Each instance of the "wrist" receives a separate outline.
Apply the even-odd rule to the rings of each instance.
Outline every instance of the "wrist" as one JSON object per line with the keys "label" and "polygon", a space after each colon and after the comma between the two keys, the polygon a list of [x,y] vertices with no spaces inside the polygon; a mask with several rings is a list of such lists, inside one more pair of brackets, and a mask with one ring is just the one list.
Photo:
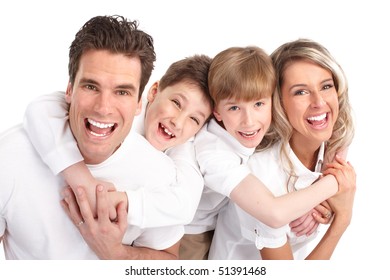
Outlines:
{"label": "wrist", "polygon": [[119,204],[120,203],[124,203],[126,211],[128,210],[128,203],[127,194],[124,192],[114,191],[112,192],[108,192],[108,195],[111,202],[115,207],[116,209]]}

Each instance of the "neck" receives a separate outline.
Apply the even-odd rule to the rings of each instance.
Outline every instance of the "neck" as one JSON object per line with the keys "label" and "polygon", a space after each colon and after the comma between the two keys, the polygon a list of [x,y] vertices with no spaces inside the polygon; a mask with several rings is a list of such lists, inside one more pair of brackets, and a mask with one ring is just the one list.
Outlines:
{"label": "neck", "polygon": [[294,152],[295,154],[305,167],[312,171],[314,171],[317,163],[318,154],[320,147],[321,146],[317,144],[313,144],[301,141],[294,141],[292,137],[289,143],[291,148]]}

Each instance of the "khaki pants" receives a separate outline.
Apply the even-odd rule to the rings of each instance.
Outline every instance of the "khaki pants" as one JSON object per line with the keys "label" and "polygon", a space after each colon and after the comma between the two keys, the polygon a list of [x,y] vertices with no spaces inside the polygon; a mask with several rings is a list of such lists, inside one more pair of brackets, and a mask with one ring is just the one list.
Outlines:
{"label": "khaki pants", "polygon": [[182,238],[180,243],[179,260],[207,260],[210,247],[214,232],[214,230],[198,234],[185,234]]}

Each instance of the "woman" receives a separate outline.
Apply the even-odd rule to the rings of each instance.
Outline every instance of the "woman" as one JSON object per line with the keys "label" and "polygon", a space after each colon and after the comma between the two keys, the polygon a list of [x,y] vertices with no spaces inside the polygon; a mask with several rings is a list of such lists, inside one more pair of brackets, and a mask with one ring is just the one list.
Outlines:
{"label": "woman", "polygon": [[[280,259],[329,259],[351,220],[356,181],[356,177],[353,167],[341,157],[346,157],[346,151],[353,138],[354,130],[349,102],[347,81],[341,68],[327,50],[316,42],[300,39],[280,46],[271,56],[276,70],[277,86],[273,99],[273,114],[274,122],[268,134],[248,163],[254,174],[265,183],[276,196],[306,187],[323,175],[332,174],[336,177],[339,184],[339,192],[327,201],[334,213],[331,223],[322,239],[309,255],[304,251],[308,242],[316,237],[316,233],[309,236],[297,236],[291,232],[289,224],[277,229],[271,228],[258,221],[231,202],[220,212],[209,257],[213,259]],[[322,217],[315,217],[321,222]]]}

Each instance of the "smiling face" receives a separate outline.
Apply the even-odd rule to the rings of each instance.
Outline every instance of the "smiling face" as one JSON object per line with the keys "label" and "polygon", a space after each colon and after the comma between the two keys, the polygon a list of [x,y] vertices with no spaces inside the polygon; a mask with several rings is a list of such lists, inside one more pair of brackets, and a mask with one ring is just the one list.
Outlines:
{"label": "smiling face", "polygon": [[286,112],[288,118],[293,128],[293,134],[290,142],[291,146],[303,145],[313,148],[319,147],[321,143],[328,140],[331,136],[333,131],[333,127],[338,117],[339,109],[338,97],[331,72],[307,60],[293,61],[284,71],[283,77],[283,83],[281,89],[283,106]]}
{"label": "smiling face", "polygon": [[160,92],[157,81],[150,89],[148,95],[148,105],[145,116],[145,138],[157,149],[163,151],[171,147],[184,143],[197,133],[211,114],[211,106],[206,98],[204,93],[198,87],[191,83],[183,81],[167,87]]}
{"label": "smiling face", "polygon": [[214,111],[215,118],[220,122],[222,122],[226,130],[244,146],[248,148],[255,148],[260,143],[264,136],[270,125],[272,116],[271,112],[272,104],[271,97],[267,97],[256,101],[238,101],[230,99],[225,99],[219,102]]}
{"label": "smiling face", "polygon": [[138,100],[141,71],[140,59],[128,57],[122,54],[113,54],[107,51],[99,50],[90,50],[83,54],[81,58],[79,67],[75,79],[74,84],[69,84],[66,93],[66,99],[69,104],[70,102],[69,119],[71,129],[86,163],[93,164],[101,163],[114,153],[121,144],[130,131],[132,124],[135,115],[139,114],[141,110],[141,104]]}

